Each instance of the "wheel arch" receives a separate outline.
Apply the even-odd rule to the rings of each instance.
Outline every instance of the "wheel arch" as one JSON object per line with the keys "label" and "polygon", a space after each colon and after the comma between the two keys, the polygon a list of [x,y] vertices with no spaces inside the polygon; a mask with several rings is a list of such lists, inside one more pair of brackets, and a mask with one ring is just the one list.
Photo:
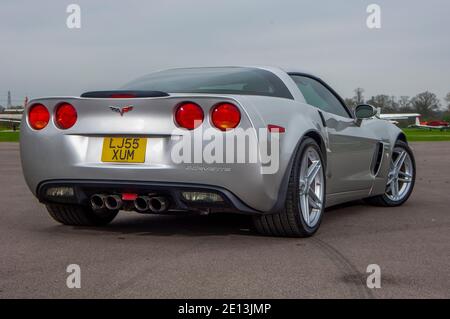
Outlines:
{"label": "wheel arch", "polygon": [[300,140],[296,148],[296,152],[297,151],[299,146],[300,146],[301,142],[305,137],[309,137],[313,139],[319,146],[320,149],[322,153],[322,156],[324,160],[324,163],[326,166],[327,162],[327,157],[326,146],[323,138],[319,132],[312,130],[310,130],[305,133]]}
{"label": "wheel arch", "polygon": [[295,159],[295,157],[302,143],[305,138],[310,138],[314,140],[318,145],[321,151],[325,167],[327,166],[326,145],[324,139],[320,133],[316,130],[312,129],[303,133],[303,134],[298,140],[294,148],[290,158],[289,163],[284,173],[282,181],[279,188],[277,200],[271,209],[266,213],[275,213],[284,207],[284,204],[286,199],[289,182],[290,173],[292,169]]}
{"label": "wheel arch", "polygon": [[408,143],[406,136],[402,131],[401,133],[399,133],[396,140],[400,140],[406,143]]}

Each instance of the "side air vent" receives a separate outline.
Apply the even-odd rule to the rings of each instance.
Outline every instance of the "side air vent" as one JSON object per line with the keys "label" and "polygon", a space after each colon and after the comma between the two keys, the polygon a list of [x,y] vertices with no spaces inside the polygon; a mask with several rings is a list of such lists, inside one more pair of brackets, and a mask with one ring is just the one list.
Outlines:
{"label": "side air vent", "polygon": [[158,91],[151,91],[119,90],[113,91],[94,91],[88,92],[81,94],[81,97],[86,98],[124,98],[126,99],[131,98],[135,98],[158,97],[165,97],[170,95],[164,92]]}
{"label": "side air vent", "polygon": [[376,146],[372,162],[372,172],[374,176],[378,175],[379,170],[381,165],[382,159],[383,157],[384,147],[383,143],[379,142],[378,142]]}

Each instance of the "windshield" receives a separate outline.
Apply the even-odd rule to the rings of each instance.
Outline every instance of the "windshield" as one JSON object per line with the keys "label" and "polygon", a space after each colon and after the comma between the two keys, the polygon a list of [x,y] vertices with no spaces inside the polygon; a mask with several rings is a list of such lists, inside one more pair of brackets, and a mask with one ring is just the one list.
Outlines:
{"label": "windshield", "polygon": [[283,82],[273,73],[265,70],[254,68],[230,67],[220,67],[216,68],[196,68],[172,69],[153,73],[126,84],[122,89],[129,90],[145,90],[160,91],[170,93],[200,93],[223,94],[232,94],[255,95],[269,96],[293,99],[291,94]]}

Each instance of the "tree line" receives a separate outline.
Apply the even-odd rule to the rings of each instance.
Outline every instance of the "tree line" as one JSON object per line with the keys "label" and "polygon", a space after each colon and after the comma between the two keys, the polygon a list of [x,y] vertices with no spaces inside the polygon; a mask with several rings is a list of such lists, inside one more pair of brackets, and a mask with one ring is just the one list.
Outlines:
{"label": "tree line", "polygon": [[437,95],[431,92],[427,91],[420,93],[413,97],[405,96],[396,97],[391,95],[381,94],[373,96],[369,99],[364,98],[364,89],[360,88],[354,89],[354,96],[351,98],[346,98],[345,102],[350,108],[354,108],[356,105],[365,103],[373,105],[374,107],[381,108],[382,113],[421,113],[423,120],[440,119],[450,121],[450,91],[444,98],[444,105],[442,105]]}

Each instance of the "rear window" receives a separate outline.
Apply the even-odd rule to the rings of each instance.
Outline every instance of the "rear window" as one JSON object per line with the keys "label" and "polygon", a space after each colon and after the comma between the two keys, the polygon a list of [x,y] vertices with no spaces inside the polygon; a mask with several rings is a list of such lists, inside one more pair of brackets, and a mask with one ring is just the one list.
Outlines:
{"label": "rear window", "polygon": [[169,93],[195,93],[228,94],[256,95],[277,97],[293,99],[291,94],[283,82],[273,73],[265,70],[254,68],[227,67],[221,68],[196,68],[172,69],[153,73],[126,84],[122,89],[131,90],[161,91]]}

